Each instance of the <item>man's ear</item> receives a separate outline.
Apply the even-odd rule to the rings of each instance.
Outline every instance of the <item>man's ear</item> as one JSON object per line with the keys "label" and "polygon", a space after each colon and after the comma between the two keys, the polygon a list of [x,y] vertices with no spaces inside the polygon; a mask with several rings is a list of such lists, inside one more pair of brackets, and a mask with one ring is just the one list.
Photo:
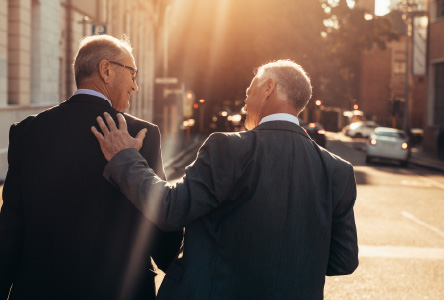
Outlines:
{"label": "man's ear", "polygon": [[276,86],[276,83],[274,79],[272,78],[268,78],[264,84],[263,87],[263,92],[265,97],[269,97],[273,92]]}
{"label": "man's ear", "polygon": [[105,83],[109,83],[110,79],[110,75],[112,71],[111,65],[108,60],[104,59],[102,59],[99,64],[99,74],[102,79]]}

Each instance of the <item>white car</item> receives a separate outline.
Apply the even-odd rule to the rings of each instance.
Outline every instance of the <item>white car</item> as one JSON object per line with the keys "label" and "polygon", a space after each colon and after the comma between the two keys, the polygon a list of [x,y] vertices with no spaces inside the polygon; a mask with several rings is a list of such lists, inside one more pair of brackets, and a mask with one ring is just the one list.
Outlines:
{"label": "white car", "polygon": [[400,161],[402,166],[407,167],[409,162],[410,153],[410,149],[407,136],[404,131],[396,129],[384,127],[377,127],[374,131],[368,140],[366,151],[366,163],[370,163],[374,158],[378,158],[394,160]]}
{"label": "white car", "polygon": [[376,128],[380,126],[378,123],[371,121],[362,121],[360,122],[356,122],[352,123],[345,128],[345,135],[352,137],[359,138],[365,138],[370,136]]}

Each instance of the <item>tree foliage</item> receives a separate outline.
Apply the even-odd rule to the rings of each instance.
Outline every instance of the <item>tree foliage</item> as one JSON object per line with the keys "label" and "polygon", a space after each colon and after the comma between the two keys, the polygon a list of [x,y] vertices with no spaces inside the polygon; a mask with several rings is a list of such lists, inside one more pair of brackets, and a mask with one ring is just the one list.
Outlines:
{"label": "tree foliage", "polygon": [[273,60],[282,59],[293,59],[304,67],[313,78],[319,73],[318,55],[322,46],[322,41],[320,33],[324,27],[323,20],[324,12],[316,1],[256,0],[231,1],[221,0],[186,0],[186,5],[176,5],[181,14],[175,12],[175,25],[170,33],[171,54],[170,59],[171,73],[184,80],[185,84],[195,90],[198,97],[205,98],[212,102],[219,102],[226,99],[244,99],[245,91],[254,75],[252,70],[260,65]]}
{"label": "tree foliage", "polygon": [[244,99],[245,91],[254,75],[252,70],[262,64],[279,59],[291,59],[302,65],[311,77],[314,88],[314,97],[327,96],[333,106],[340,106],[353,97],[353,88],[359,68],[359,54],[376,44],[383,49],[386,41],[394,38],[389,22],[383,18],[376,18],[366,22],[363,10],[349,8],[343,0],[334,6],[327,0],[308,1],[304,0],[241,0],[174,0],[170,15],[169,24],[169,76],[175,76],[185,83],[186,88],[194,90],[198,98],[205,98],[210,105],[226,100]]}
{"label": "tree foliage", "polygon": [[321,0],[321,3],[326,10],[327,16],[325,23],[327,26],[325,34],[325,43],[327,51],[325,53],[325,65],[324,74],[325,80],[324,91],[327,102],[332,105],[345,108],[349,108],[351,103],[357,98],[359,86],[360,66],[361,56],[364,51],[377,47],[384,50],[387,42],[398,38],[397,33],[393,29],[392,23],[388,17],[378,17],[373,15],[361,8],[357,7],[352,8],[347,5],[345,0],[341,0],[332,6],[329,0]]}

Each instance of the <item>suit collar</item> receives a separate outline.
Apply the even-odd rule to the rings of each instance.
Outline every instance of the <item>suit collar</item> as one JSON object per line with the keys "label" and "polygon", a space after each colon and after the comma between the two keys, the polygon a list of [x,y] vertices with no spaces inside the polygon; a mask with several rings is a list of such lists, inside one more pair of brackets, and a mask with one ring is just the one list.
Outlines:
{"label": "suit collar", "polygon": [[283,130],[295,132],[303,135],[309,138],[309,137],[306,131],[300,126],[291,122],[287,121],[268,121],[270,122],[265,122],[259,125],[255,128],[252,130]]}
{"label": "suit collar", "polygon": [[86,94],[76,94],[78,95],[74,95],[69,99],[64,102],[64,103],[68,104],[73,103],[90,103],[94,104],[103,105],[107,107],[108,108],[112,108],[109,103],[104,99],[100,97],[95,96]]}
{"label": "suit collar", "polygon": [[105,99],[112,107],[112,103],[111,102],[105,95],[98,91],[89,89],[79,89],[73,94],[75,95],[80,94],[84,94],[96,96]]}

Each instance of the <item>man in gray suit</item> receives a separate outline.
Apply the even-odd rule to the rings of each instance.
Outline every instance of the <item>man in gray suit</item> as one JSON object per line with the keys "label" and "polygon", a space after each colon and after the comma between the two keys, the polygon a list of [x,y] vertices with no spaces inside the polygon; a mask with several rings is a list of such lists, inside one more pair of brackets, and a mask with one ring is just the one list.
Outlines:
{"label": "man in gray suit", "polygon": [[322,299],[326,275],[343,275],[352,273],[358,265],[358,248],[353,208],[356,197],[356,185],[352,165],[318,146],[298,124],[297,117],[311,98],[311,86],[309,78],[300,66],[288,60],[281,60],[261,66],[248,89],[245,108],[247,112],[246,126],[249,131],[237,133],[216,133],[211,135],[202,146],[194,163],[188,167],[182,181],[172,186],[157,176],[137,150],[144,139],[145,132],[141,130],[134,140],[126,131],[126,124],[122,115],[118,115],[119,129],[111,118],[105,115],[109,130],[99,116],[98,122],[105,136],[92,128],[108,162],[104,174],[107,179],[115,184],[146,217],[166,232],[186,227],[183,253],[169,267],[158,295],[158,299]]}

